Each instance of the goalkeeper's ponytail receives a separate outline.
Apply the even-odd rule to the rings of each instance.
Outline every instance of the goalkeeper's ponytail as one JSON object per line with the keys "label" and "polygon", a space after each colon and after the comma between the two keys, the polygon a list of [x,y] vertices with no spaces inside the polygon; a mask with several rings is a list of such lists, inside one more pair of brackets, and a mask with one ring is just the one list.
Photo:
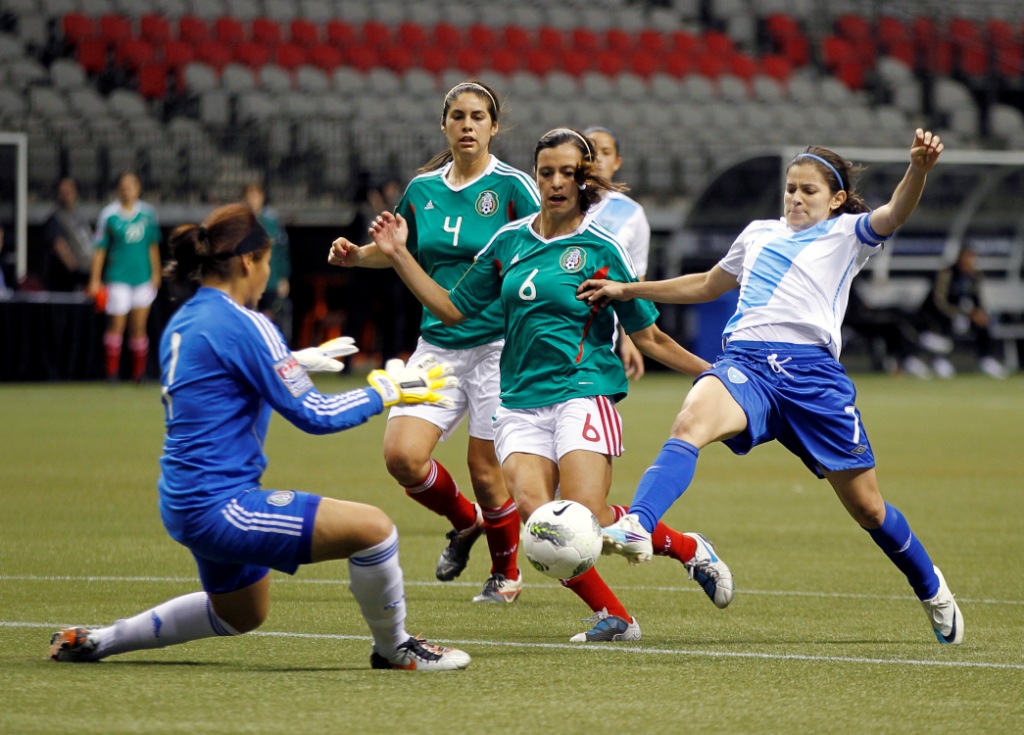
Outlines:
{"label": "goalkeeper's ponytail", "polygon": [[179,226],[171,233],[169,241],[172,259],[167,269],[167,275],[174,283],[182,284],[192,281],[201,281],[209,277],[225,280],[231,279],[235,266],[231,259],[243,250],[249,252],[268,250],[270,244],[263,229],[255,215],[248,207],[240,204],[233,204],[217,208],[201,225],[187,224]]}

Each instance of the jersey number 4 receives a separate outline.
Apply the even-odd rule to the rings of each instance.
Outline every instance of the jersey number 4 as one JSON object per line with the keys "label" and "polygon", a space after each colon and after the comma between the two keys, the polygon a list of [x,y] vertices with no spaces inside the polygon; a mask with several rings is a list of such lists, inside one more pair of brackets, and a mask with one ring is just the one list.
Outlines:
{"label": "jersey number 4", "polygon": [[453,241],[452,243],[453,247],[458,247],[459,233],[462,222],[462,217],[460,216],[456,218],[454,226],[451,225],[450,221],[450,217],[446,216],[443,228],[445,232],[453,233]]}

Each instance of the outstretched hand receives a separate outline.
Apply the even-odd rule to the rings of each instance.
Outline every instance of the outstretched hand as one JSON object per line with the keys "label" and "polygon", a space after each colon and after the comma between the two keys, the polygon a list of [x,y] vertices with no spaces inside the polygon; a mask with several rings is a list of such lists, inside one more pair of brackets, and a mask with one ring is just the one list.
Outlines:
{"label": "outstretched hand", "polygon": [[577,288],[577,300],[586,301],[590,306],[603,307],[613,300],[626,301],[633,299],[627,294],[624,283],[602,279],[587,279]]}
{"label": "outstretched hand", "polygon": [[404,250],[409,235],[408,223],[402,215],[384,211],[373,220],[369,229],[370,236],[377,245],[381,252],[391,259]]}
{"label": "outstretched hand", "polygon": [[332,265],[347,267],[352,267],[357,265],[360,255],[360,247],[346,238],[340,237],[333,241],[328,257],[328,263]]}
{"label": "outstretched hand", "polygon": [[915,138],[910,151],[910,161],[912,166],[923,173],[928,173],[936,164],[944,146],[937,134],[918,128],[915,132]]}

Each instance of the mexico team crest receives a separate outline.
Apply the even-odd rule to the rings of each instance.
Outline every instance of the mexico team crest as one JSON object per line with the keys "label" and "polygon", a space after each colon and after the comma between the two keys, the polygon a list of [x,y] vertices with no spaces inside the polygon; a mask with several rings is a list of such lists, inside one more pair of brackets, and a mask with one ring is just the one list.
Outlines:
{"label": "mexico team crest", "polygon": [[493,190],[487,190],[480,193],[476,201],[475,206],[476,212],[482,216],[487,217],[494,215],[498,211],[499,203],[498,195]]}
{"label": "mexico team crest", "polygon": [[563,270],[570,273],[574,273],[579,271],[585,266],[586,260],[586,252],[578,247],[569,247],[562,255],[560,259],[560,265]]}

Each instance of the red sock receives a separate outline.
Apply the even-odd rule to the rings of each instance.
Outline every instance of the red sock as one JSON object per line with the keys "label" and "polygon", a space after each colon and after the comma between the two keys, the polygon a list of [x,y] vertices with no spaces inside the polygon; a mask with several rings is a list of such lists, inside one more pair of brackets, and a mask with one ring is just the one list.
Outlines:
{"label": "red sock", "polygon": [[129,347],[132,358],[132,377],[135,382],[140,381],[145,373],[148,356],[148,352],[149,342],[148,337],[134,337],[129,340]]}
{"label": "red sock", "polygon": [[609,615],[617,616],[629,621],[633,619],[599,574],[594,566],[587,571],[573,579],[561,580],[562,585],[576,594],[595,612],[606,609]]}
{"label": "red sock", "polygon": [[696,541],[662,522],[659,522],[651,536],[654,554],[673,558],[684,563],[692,559],[696,551]]}
{"label": "red sock", "polygon": [[429,474],[418,486],[405,488],[407,496],[439,515],[446,517],[455,529],[461,531],[474,525],[477,518],[475,505],[459,491],[457,484],[445,468],[439,463],[431,458]]}
{"label": "red sock", "polygon": [[520,536],[520,520],[517,508],[513,500],[509,499],[506,503],[497,508],[481,508],[484,521],[484,527],[492,562],[491,574],[501,574],[511,580],[518,579],[520,575],[517,563],[517,553]]}
{"label": "red sock", "polygon": [[612,505],[608,507],[610,507],[613,512],[614,516],[614,522],[618,522],[622,517],[628,513],[628,509],[626,506],[616,505]]}
{"label": "red sock", "polygon": [[103,338],[106,360],[106,374],[108,378],[114,379],[119,378],[123,336],[111,333],[105,333]]}

